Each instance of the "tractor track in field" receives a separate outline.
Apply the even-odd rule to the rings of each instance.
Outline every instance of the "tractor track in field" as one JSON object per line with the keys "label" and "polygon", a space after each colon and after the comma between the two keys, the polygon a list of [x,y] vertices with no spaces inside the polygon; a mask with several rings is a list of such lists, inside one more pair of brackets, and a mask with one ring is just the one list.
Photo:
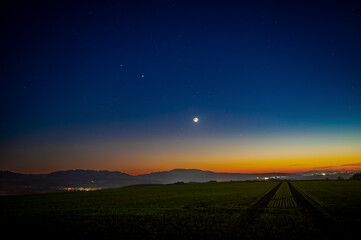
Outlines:
{"label": "tractor track in field", "polygon": [[261,214],[263,209],[266,208],[269,203],[270,202],[282,183],[281,181],[280,183],[265,195],[257,202],[254,204],[247,210],[245,212],[243,215],[243,219],[252,219],[260,215]]}
{"label": "tractor track in field", "polygon": [[[321,210],[314,205],[304,196],[288,181],[286,182],[282,181],[253,205],[242,215],[240,228],[239,229],[240,235],[245,239],[292,239],[296,240],[303,239],[311,239],[315,238],[325,240],[331,235],[325,235],[324,232],[330,232],[329,228],[333,226]],[[290,233],[288,235],[284,233]],[[289,201],[285,203],[284,201]]]}
{"label": "tractor track in field", "polygon": [[340,232],[339,231],[336,223],[329,217],[325,213],[322,207],[316,202],[309,200],[294,187],[291,182],[287,182],[293,197],[297,205],[297,208],[302,216],[307,219],[314,224],[319,231],[318,232],[319,234],[318,239],[327,239],[325,240],[334,239],[344,239],[344,233]]}
{"label": "tractor track in field", "polygon": [[[288,186],[290,189],[292,196],[297,204],[297,208],[305,215],[312,218],[320,220],[327,221],[327,220],[326,216],[309,201],[288,181],[287,182]],[[282,183],[281,181],[280,183],[265,195],[257,202],[253,205],[243,214],[245,219],[246,218],[250,218],[251,219],[256,217],[262,214],[263,210],[267,207],[278,190]]]}
{"label": "tractor track in field", "polygon": [[331,223],[329,218],[328,218],[318,209],[308,200],[290,183],[292,182],[287,182],[293,197],[296,203],[298,208],[301,212],[304,215],[308,217],[316,220],[319,222],[327,223],[327,224]]}

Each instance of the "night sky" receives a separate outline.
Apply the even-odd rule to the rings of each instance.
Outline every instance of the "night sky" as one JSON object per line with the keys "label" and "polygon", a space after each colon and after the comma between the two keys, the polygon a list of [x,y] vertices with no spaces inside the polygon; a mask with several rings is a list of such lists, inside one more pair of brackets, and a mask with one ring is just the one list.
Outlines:
{"label": "night sky", "polygon": [[[45,173],[58,170],[79,169],[113,170],[136,174],[180,168],[194,168],[219,172],[291,172],[315,169],[361,170],[361,4],[357,1],[127,1],[1,1],[0,64],[1,93],[0,146],[0,169],[28,173]],[[194,116],[200,120],[193,123]]]}

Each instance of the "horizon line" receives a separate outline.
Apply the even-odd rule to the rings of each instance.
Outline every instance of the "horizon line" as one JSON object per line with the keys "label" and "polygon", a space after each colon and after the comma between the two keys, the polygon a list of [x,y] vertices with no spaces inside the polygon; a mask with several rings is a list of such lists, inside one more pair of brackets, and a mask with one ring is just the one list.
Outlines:
{"label": "horizon line", "polygon": [[313,171],[317,171],[322,172],[322,171],[327,172],[331,171],[336,172],[347,172],[360,171],[361,169],[361,168],[349,169],[320,169],[323,167],[320,167],[307,170],[306,170],[283,172],[283,171],[261,172],[220,172],[216,171],[199,169],[195,168],[175,168],[168,170],[156,171],[138,174],[130,174],[124,171],[115,170],[85,169],[77,168],[73,169],[61,170],[52,171],[45,173],[33,173],[17,172],[9,170],[0,170],[0,172],[9,172],[17,174],[32,175],[45,175],[54,173],[58,172],[77,171],[86,171],[107,172],[112,172],[123,173],[132,176],[138,176],[150,174],[154,173],[167,172],[173,171],[176,170],[196,170],[206,172],[218,173],[223,174],[221,173],[232,174],[249,174],[247,175],[254,174],[287,174],[300,173]]}

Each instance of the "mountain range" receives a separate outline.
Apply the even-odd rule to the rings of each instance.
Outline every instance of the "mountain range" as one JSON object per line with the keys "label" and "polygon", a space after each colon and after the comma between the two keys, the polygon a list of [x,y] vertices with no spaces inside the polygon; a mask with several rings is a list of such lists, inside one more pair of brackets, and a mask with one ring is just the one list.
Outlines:
{"label": "mountain range", "polygon": [[309,180],[332,179],[348,179],[354,174],[361,171],[322,171],[314,170],[306,172],[288,173],[254,173],[250,174],[240,173],[219,173],[194,169],[174,169],[169,171],[156,172],[134,176],[124,173],[116,171],[77,170],[59,171],[47,174],[24,174],[7,171],[0,171],[0,195],[35,193],[81,190],[89,190],[113,188],[119,188],[121,187],[170,184],[216,182],[235,181],[266,181],[287,179],[292,180]]}

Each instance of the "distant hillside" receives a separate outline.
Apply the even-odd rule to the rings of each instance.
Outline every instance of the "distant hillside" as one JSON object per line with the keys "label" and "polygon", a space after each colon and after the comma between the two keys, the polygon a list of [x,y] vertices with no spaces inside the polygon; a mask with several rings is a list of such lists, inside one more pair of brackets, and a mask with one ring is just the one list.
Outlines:
{"label": "distant hillside", "polygon": [[116,188],[139,183],[136,177],[124,173],[118,172],[87,170],[71,170],[67,171],[62,171],[45,174],[22,174],[5,171],[0,171],[0,192],[2,195],[7,194],[32,193],[62,191],[66,188]]}
{"label": "distant hillside", "polygon": [[[204,171],[196,169],[173,169],[175,170],[168,171],[156,172],[148,174],[141,175],[137,176],[149,180],[165,183],[184,182],[197,182],[220,181],[237,181],[254,180],[258,180],[257,177],[264,176],[274,176],[276,173],[258,174],[252,174],[230,173],[217,173],[210,171]],[[283,176],[288,174],[281,174],[277,173],[277,175],[281,175]]]}
{"label": "distant hillside", "polygon": [[348,179],[354,174],[361,171],[314,171],[295,173],[268,173],[252,174],[230,173],[217,173],[210,171],[206,171],[195,169],[175,169],[170,171],[157,172],[135,176],[120,172],[114,171],[76,170],[60,171],[47,174],[23,174],[6,171],[0,171],[0,195],[50,192],[63,191],[67,189],[76,190],[93,189],[116,188],[133,185],[141,185],[170,184],[180,182],[188,183],[195,182],[224,181],[280,180],[284,179],[297,180],[328,179]]}

